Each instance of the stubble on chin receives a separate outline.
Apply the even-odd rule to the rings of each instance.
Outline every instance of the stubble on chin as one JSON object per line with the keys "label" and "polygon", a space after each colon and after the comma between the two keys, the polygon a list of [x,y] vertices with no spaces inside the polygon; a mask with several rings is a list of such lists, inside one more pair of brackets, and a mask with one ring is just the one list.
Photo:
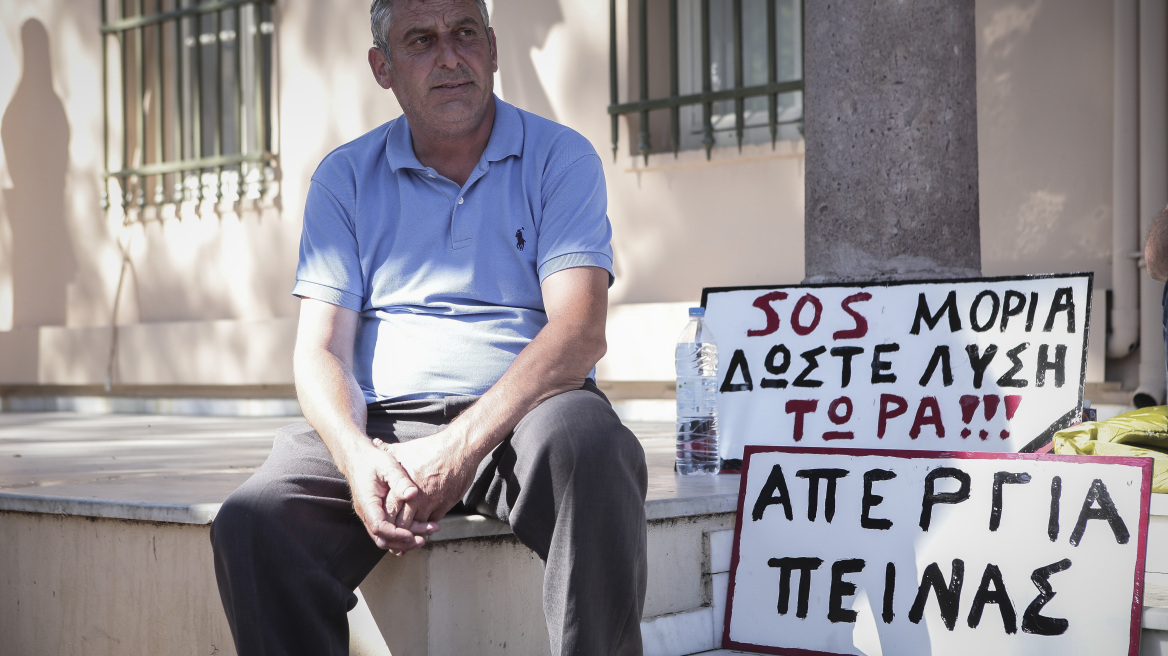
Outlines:
{"label": "stubble on chin", "polygon": [[408,108],[403,105],[403,111],[413,123],[433,134],[448,138],[463,136],[475,132],[488,114],[490,110],[486,103],[493,102],[488,93],[484,98],[482,89],[475,86],[464,96],[433,104],[425,108],[419,107]]}

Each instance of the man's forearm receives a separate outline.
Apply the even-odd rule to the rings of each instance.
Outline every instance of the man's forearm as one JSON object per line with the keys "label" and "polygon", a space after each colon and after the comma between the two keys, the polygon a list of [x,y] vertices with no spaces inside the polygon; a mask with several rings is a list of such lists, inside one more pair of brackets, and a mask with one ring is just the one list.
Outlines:
{"label": "man's forearm", "polygon": [[1162,282],[1168,279],[1168,206],[1158,214],[1151,227],[1145,247],[1145,260],[1147,271],[1152,278]]}
{"label": "man's forearm", "polygon": [[321,437],[341,472],[351,481],[353,460],[364,451],[366,459],[372,446],[365,432],[367,415],[363,394],[353,374],[352,353],[359,317],[357,312],[312,299],[304,299],[301,303],[301,313],[293,356],[294,376],[298,398],[305,417]]}
{"label": "man's forearm", "polygon": [[294,375],[298,400],[305,418],[319,434],[331,453],[339,469],[348,476],[352,459],[360,447],[368,445],[369,441],[365,434],[367,415],[363,395],[345,362],[325,350],[307,353],[297,352],[294,362]]}
{"label": "man's forearm", "polygon": [[604,350],[603,338],[598,345],[593,337],[566,327],[548,325],[523,350],[500,380],[487,391],[477,403],[460,416],[456,424],[464,433],[473,452],[470,457],[481,459],[503,440],[526,414],[546,399],[582,386],[589,372]]}
{"label": "man's forearm", "polygon": [[401,552],[424,544],[425,536],[438,529],[435,524],[415,522],[417,486],[394,458],[378,449],[366,435],[367,414],[363,395],[352,373],[352,353],[358,317],[357,312],[306,298],[302,303],[294,357],[294,373],[298,395],[304,415],[324,441],[337,467],[349,483],[354,508],[372,539],[381,548]]}
{"label": "man's forearm", "polygon": [[[468,459],[483,458],[506,437],[524,416],[543,401],[564,392],[580,388],[589,373],[606,351],[604,330],[607,301],[606,294],[588,296],[572,302],[571,306],[549,315],[549,322],[519,354],[503,376],[482,397],[477,403],[461,415],[450,427],[464,436]],[[601,269],[581,268],[553,274],[576,279],[590,278],[604,290],[607,286],[607,272]]]}

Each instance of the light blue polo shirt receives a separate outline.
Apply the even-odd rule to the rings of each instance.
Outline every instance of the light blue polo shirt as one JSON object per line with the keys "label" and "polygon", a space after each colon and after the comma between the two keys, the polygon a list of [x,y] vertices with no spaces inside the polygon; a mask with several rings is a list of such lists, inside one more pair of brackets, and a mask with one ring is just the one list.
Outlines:
{"label": "light blue polo shirt", "polygon": [[495,122],[485,153],[462,187],[420,163],[414,153],[408,123],[403,115],[328,154],[313,176],[307,198],[294,294],[342,306],[361,313],[354,355],[354,373],[367,402],[483,393],[497,381],[520,351],[547,322],[539,283],[550,274],[570,267],[593,266],[612,272],[611,234],[601,162],[590,143],[571,129],[518,109],[496,98]]}

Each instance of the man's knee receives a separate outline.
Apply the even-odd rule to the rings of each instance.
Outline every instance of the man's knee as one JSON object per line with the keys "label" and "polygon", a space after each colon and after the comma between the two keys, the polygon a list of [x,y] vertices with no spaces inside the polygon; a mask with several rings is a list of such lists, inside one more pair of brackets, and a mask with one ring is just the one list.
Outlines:
{"label": "man's knee", "polygon": [[311,427],[302,423],[282,427],[277,432],[271,453],[259,470],[224,501],[211,526],[211,539],[215,552],[230,555],[262,552],[272,548],[284,549],[294,546],[305,549],[328,548],[338,540],[336,526],[355,520],[346,481],[336,469],[325,447]]}
{"label": "man's knee", "polygon": [[271,528],[267,526],[269,517],[279,513],[270,510],[270,504],[262,500],[262,491],[255,486],[246,483],[228,497],[222,504],[211,525],[210,539],[216,553],[237,549],[243,545],[251,543],[255,534],[265,535]]}
{"label": "man's knee", "polygon": [[583,469],[589,472],[627,471],[642,478],[645,467],[644,451],[635,435],[623,425],[607,401],[596,393],[585,390],[574,390],[549,399],[536,409],[517,427],[516,432],[535,449],[538,458],[546,459],[554,469],[571,471]]}

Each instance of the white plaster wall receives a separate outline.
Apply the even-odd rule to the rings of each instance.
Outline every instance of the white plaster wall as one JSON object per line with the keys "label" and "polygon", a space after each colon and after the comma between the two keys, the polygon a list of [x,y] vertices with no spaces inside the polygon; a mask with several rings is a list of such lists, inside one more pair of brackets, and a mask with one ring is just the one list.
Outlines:
{"label": "white plaster wall", "polygon": [[0,605],[0,651],[6,654],[81,656],[111,656],[127,654],[235,654],[230,631],[219,602],[207,527],[0,512]]}
{"label": "white plaster wall", "polygon": [[[167,379],[182,382],[184,369],[195,367],[200,384],[236,384],[288,378],[284,364],[274,370],[246,356],[248,344],[224,325],[235,323],[241,335],[255,322],[275,322],[291,332],[297,303],[290,297],[304,196],[310,174],[327,151],[400,113],[394,98],[371,80],[365,61],[369,41],[366,0],[278,3],[275,12],[279,195],[263,208],[121,226],[121,216],[100,211],[101,86],[97,7],[58,0],[0,1],[0,107],[7,108],[24,71],[20,26],[32,18],[46,26],[53,89],[67,117],[69,136],[65,187],[40,192],[64,199],[49,240],[16,242],[22,229],[6,200],[13,185],[10,169],[29,153],[2,153],[0,163],[0,271],[0,353],[12,354],[0,363],[0,383],[103,384],[108,346],[68,362],[52,351],[30,352],[21,345],[46,343],[21,331],[14,307],[34,307],[32,332],[43,326],[93,333],[70,342],[105,344],[125,248],[129,263],[116,322],[171,335],[170,323],[247,364],[218,380],[192,360],[202,356],[170,352],[163,337],[118,345],[136,366],[117,368],[121,375],[167,369]],[[492,18],[499,40],[498,90],[505,99],[576,128],[592,142],[606,164],[618,279],[611,291],[614,316],[628,327],[609,331],[611,357],[600,369],[621,380],[660,380],[672,375],[668,347],[683,324],[668,324],[678,307],[698,302],[703,286],[799,283],[803,276],[803,144],[716,149],[710,162],[699,152],[653,156],[647,165],[628,154],[629,128],[622,122],[620,156],[613,160],[608,124],[608,4],[567,0],[495,0]],[[1095,328],[1087,379],[1102,379],[1103,292],[1110,283],[1111,3],[1085,0],[979,0],[977,7],[979,133],[983,267],[988,275],[1088,270],[1096,271]],[[28,248],[62,275],[62,286],[13,279],[13,253]],[[662,344],[665,355],[635,361],[622,357]],[[623,31],[627,0],[618,1],[618,28]],[[113,383],[147,383],[123,376]]]}
{"label": "white plaster wall", "polygon": [[1095,281],[1087,379],[1094,382],[1104,378],[1105,291],[1111,284],[1112,82],[1112,3],[1092,0],[978,0],[977,5],[978,105],[980,196],[983,274],[998,275],[1080,271],[1094,271]]}
{"label": "white plaster wall", "polygon": [[[270,346],[291,344],[297,305],[289,293],[293,282],[305,190],[312,171],[326,152],[400,112],[391,95],[373,84],[364,61],[368,42],[367,3],[362,0],[325,3],[279,3],[275,9],[275,136],[279,165],[276,195],[267,201],[176,214],[172,209],[124,225],[120,207],[104,213],[100,205],[103,164],[100,18],[97,3],[79,4],[62,0],[0,1],[0,107],[15,116],[13,99],[26,72],[41,81],[51,77],[53,95],[64,109],[64,122],[50,120],[53,112],[19,111],[24,130],[69,135],[65,184],[44,184],[16,191],[46,199],[33,213],[15,211],[10,170],[45,157],[38,147],[4,148],[0,161],[0,275],[0,354],[0,384],[98,385],[106,382],[110,352],[110,322],[123,326],[114,354],[113,384],[225,385],[290,384],[289,358],[271,359]],[[47,33],[47,55],[26,64],[21,29],[33,20]],[[113,304],[121,278],[122,290],[116,312]]]}
{"label": "white plaster wall", "polygon": [[112,242],[98,210],[102,147],[100,105],[101,82],[97,33],[99,22],[95,4],[92,11],[76,11],[75,4],[62,1],[24,2],[7,1],[0,3],[0,100],[6,137],[0,149],[0,330],[46,323],[80,322],[85,317],[108,313],[110,289],[102,283],[113,262],[106,255]]}
{"label": "white plaster wall", "polygon": [[[618,279],[612,290],[613,303],[697,302],[703,286],[796,283],[803,279],[803,172],[801,151],[788,141],[772,151],[770,146],[747,148],[740,155],[735,148],[717,149],[710,163],[700,151],[685,153],[676,161],[671,155],[652,156],[648,167],[630,155],[628,125],[621,120],[619,157],[613,162],[609,116],[608,3],[561,0],[498,0],[492,18],[500,43],[500,75],[504,97],[538,112],[546,104],[549,117],[573,127],[589,139],[605,162]],[[627,2],[618,0],[618,32],[624,33]],[[626,71],[626,59],[622,43],[619,69]]]}

